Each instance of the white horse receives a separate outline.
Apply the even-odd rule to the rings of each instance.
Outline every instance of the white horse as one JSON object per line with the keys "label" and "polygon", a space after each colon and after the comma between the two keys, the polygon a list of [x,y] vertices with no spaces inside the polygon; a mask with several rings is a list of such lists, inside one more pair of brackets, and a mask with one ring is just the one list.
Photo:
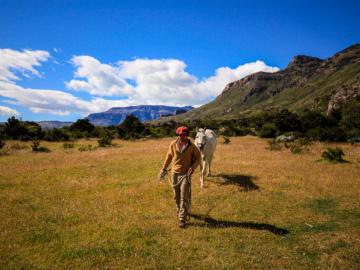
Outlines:
{"label": "white horse", "polygon": [[196,132],[197,132],[195,140],[195,144],[199,149],[201,153],[201,157],[200,170],[201,170],[200,183],[201,188],[203,188],[204,184],[204,178],[206,170],[208,167],[208,172],[207,176],[210,176],[211,170],[211,163],[216,147],[217,142],[216,141],[216,136],[215,132],[209,129],[203,128],[205,129],[200,129],[196,128]]}

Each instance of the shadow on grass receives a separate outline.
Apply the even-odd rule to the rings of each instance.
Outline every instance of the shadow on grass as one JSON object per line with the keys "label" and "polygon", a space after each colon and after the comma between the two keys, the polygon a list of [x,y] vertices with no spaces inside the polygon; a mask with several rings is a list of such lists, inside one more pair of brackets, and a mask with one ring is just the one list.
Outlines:
{"label": "shadow on grass", "polygon": [[203,223],[188,223],[188,225],[193,226],[203,227],[214,228],[229,228],[233,227],[250,229],[259,230],[265,230],[270,232],[276,235],[285,235],[289,233],[289,231],[285,229],[279,228],[273,225],[263,223],[245,222],[228,221],[224,220],[217,220],[209,216],[197,214],[190,214],[189,216],[197,220],[203,221]]}
{"label": "shadow on grass", "polygon": [[223,181],[221,182],[207,179],[207,181],[216,183],[220,186],[227,185],[236,185],[243,188],[243,191],[251,191],[258,190],[259,188],[252,180],[256,179],[256,177],[255,176],[247,175],[240,175],[242,174],[237,175],[217,174],[218,175],[213,175],[213,177],[222,179]]}

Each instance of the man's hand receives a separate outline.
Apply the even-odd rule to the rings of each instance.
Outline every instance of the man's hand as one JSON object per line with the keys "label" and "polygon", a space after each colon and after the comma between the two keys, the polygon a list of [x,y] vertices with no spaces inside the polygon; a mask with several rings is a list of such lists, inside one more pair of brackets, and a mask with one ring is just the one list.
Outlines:
{"label": "man's hand", "polygon": [[167,172],[167,170],[165,169],[161,169],[159,174],[159,178],[162,179],[166,176]]}
{"label": "man's hand", "polygon": [[192,167],[191,169],[190,167],[188,170],[188,175],[192,175],[193,171]]}

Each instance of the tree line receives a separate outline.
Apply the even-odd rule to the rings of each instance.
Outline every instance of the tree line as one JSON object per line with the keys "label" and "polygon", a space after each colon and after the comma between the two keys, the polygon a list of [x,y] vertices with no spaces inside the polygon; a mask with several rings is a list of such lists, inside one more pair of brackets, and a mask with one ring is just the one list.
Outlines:
{"label": "tree line", "polygon": [[328,116],[318,111],[310,110],[306,110],[300,113],[292,112],[286,109],[273,112],[263,112],[257,115],[237,119],[223,120],[206,119],[189,121],[182,123],[178,123],[174,121],[170,121],[157,125],[143,123],[133,115],[129,115],[122,123],[116,126],[103,127],[95,126],[86,119],[79,119],[71,125],[66,127],[43,130],[38,123],[30,121],[23,121],[14,117],[9,118],[5,124],[0,126],[0,140],[12,139],[25,141],[34,140],[61,141],[68,141],[83,138],[102,138],[104,141],[115,138],[127,139],[156,138],[175,136],[175,130],[177,126],[184,124],[190,127],[191,132],[190,136],[195,136],[195,127],[205,127],[213,129],[218,135],[229,136],[257,135],[266,138],[272,138],[284,134],[295,134],[299,137],[306,137],[313,140],[328,141],[360,140],[360,102],[357,100],[353,100],[346,105],[343,109],[334,115]]}

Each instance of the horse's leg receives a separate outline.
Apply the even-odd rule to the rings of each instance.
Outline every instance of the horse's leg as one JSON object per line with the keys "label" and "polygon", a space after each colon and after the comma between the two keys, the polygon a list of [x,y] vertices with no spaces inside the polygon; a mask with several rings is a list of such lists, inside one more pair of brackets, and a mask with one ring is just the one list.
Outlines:
{"label": "horse's leg", "polygon": [[200,163],[200,187],[203,188],[204,177],[203,172],[203,166],[204,168],[203,164],[203,160],[201,160]]}
{"label": "horse's leg", "polygon": [[211,164],[212,158],[209,158],[208,163],[208,172],[207,176],[210,176],[211,174]]}

